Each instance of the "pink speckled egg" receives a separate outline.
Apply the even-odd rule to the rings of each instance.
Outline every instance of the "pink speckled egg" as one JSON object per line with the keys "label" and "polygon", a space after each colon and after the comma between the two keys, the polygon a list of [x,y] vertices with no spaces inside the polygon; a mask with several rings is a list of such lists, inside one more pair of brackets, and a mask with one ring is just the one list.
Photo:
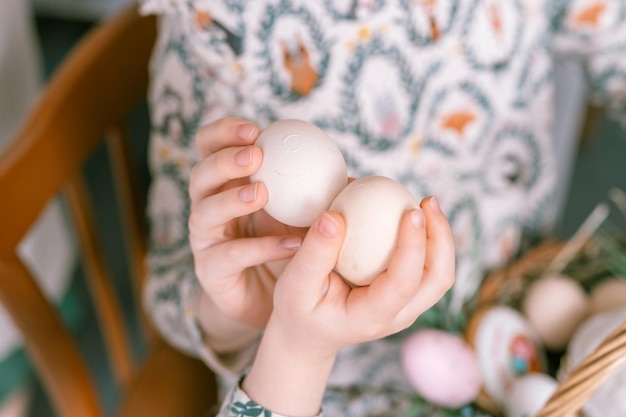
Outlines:
{"label": "pink speckled egg", "polygon": [[448,408],[458,408],[471,402],[478,396],[482,383],[482,379],[476,357],[473,351],[463,338],[440,330],[428,329],[419,331],[408,337],[403,346],[402,353],[402,359],[406,376],[418,394],[430,402]]}

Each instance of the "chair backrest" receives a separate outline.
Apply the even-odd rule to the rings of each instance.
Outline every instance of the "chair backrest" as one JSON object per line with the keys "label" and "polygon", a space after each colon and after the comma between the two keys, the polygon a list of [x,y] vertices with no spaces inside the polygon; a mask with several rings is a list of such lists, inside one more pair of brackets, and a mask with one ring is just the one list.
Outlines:
{"label": "chair backrest", "polygon": [[93,379],[75,341],[55,308],[47,298],[17,254],[17,246],[49,201],[60,196],[65,199],[75,225],[92,303],[96,312],[115,377],[122,386],[129,380],[135,368],[126,323],[98,240],[89,196],[82,170],[85,163],[95,150],[106,144],[109,153],[129,255],[135,289],[139,289],[144,272],[145,234],[143,224],[143,208],[134,185],[134,175],[129,155],[129,136],[124,125],[132,111],[145,100],[148,81],[148,65],[156,30],[155,17],[140,17],[133,7],[97,26],[74,50],[53,77],[26,123],[0,157],[0,300],[22,334],[27,352],[54,406],[62,416],[104,416]]}

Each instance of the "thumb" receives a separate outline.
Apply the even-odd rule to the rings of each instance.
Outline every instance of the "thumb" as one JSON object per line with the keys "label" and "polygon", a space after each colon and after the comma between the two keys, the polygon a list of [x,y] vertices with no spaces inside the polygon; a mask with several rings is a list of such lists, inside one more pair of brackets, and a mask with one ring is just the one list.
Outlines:
{"label": "thumb", "polygon": [[330,274],[336,263],[345,233],[345,222],[341,215],[335,212],[327,211],[318,217],[310,228],[298,251],[286,268],[282,277],[285,286],[293,300],[303,304],[304,308],[315,306],[328,289]]}

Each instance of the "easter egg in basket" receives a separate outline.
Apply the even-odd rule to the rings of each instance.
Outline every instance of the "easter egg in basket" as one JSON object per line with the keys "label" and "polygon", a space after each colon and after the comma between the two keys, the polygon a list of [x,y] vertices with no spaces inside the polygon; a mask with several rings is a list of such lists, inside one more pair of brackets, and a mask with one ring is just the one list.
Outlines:
{"label": "easter egg in basket", "polygon": [[419,395],[430,402],[448,408],[458,408],[471,402],[476,398],[482,384],[482,380],[475,354],[462,337],[441,330],[431,329],[425,329],[417,332],[408,337],[404,343],[402,351],[402,361],[407,378]]}
{"label": "easter egg in basket", "polygon": [[519,312],[511,307],[502,305],[484,306],[470,318],[466,331],[466,338],[476,353],[478,363],[483,380],[483,386],[477,402],[481,408],[496,414],[502,410],[509,392],[517,378],[528,373],[545,372],[546,368],[546,360],[539,337],[526,318]]}

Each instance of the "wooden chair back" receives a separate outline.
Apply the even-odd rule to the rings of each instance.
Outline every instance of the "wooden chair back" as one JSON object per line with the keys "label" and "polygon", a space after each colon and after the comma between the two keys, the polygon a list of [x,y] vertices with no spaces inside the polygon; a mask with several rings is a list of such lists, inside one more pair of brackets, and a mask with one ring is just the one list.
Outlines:
{"label": "wooden chair back", "polygon": [[143,416],[201,416],[215,400],[215,379],[203,364],[178,352],[161,341],[151,329],[146,320],[142,320],[150,347],[148,356],[138,361],[133,357],[127,325],[99,240],[89,191],[82,168],[95,151],[103,146],[107,148],[118,198],[120,215],[137,303],[145,271],[146,235],[141,194],[137,189],[129,151],[131,138],[125,125],[130,114],[145,100],[148,82],[148,65],[156,33],[155,17],[143,17],[132,7],[101,23],[84,38],[55,73],[23,127],[0,157],[0,300],[22,334],[26,351],[58,415],[64,417],[99,417],[105,415],[95,382],[71,332],[17,254],[18,245],[48,203],[60,195],[65,201],[72,218],[78,238],[87,284],[114,376],[123,401],[119,408],[122,415]]}

